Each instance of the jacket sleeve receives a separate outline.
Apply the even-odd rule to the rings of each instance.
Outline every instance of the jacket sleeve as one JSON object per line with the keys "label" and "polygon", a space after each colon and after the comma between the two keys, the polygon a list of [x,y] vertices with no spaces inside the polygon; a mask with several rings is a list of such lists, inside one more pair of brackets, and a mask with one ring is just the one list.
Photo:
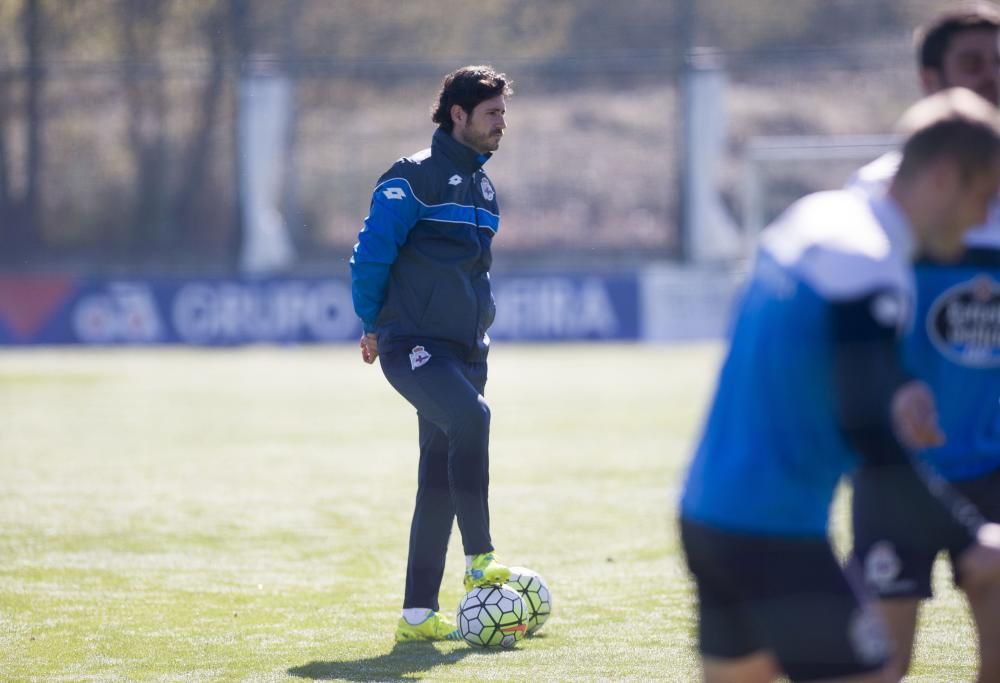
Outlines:
{"label": "jacket sleeve", "polygon": [[942,479],[911,454],[896,437],[891,418],[891,405],[895,391],[912,378],[902,368],[899,355],[897,318],[893,319],[892,312],[902,310],[902,302],[892,293],[883,291],[833,305],[831,325],[834,339],[834,382],[839,426],[849,444],[862,458],[861,466],[867,468],[880,490],[880,515],[887,527],[900,537],[917,543],[928,540],[961,552],[975,540],[978,528],[983,522],[977,510]]}
{"label": "jacket sleeve", "polygon": [[350,262],[352,283],[352,296],[355,312],[362,321],[365,333],[373,332],[378,315],[385,301],[390,270],[410,232],[421,216],[423,206],[416,197],[408,181],[401,177],[390,177],[377,185],[374,191],[368,216],[355,244]]}

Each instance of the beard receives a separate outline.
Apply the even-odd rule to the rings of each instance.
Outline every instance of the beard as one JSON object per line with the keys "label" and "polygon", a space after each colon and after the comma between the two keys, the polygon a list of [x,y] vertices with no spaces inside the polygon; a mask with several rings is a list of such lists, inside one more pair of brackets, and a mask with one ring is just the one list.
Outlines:
{"label": "beard", "polygon": [[497,129],[492,131],[482,132],[465,129],[463,139],[464,144],[482,153],[496,151],[503,134],[501,130]]}

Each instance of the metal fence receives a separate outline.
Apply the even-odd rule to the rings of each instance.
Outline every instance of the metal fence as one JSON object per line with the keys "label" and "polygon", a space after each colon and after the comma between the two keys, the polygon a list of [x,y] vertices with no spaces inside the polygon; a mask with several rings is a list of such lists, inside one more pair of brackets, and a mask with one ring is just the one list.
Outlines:
{"label": "metal fence", "polygon": [[[25,77],[8,73],[0,82],[8,167],[6,224],[0,232],[3,266],[82,263],[88,267],[227,267],[233,265],[240,241],[240,208],[237,178],[246,140],[238,136],[240,90],[246,87],[246,69],[179,62],[155,70],[128,64],[50,65],[33,122],[39,145],[33,234],[27,236],[28,213],[9,209],[28,184],[25,103],[30,88]],[[509,135],[487,168],[499,190],[503,213],[500,246],[524,254],[541,250],[639,252],[670,256],[677,245],[673,206],[675,127],[672,74],[663,60],[593,61],[568,59],[564,64],[501,63],[515,81],[516,92],[509,105]],[[467,60],[445,63],[272,63],[292,84],[292,113],[280,175],[281,211],[292,238],[299,268],[346,258],[367,210],[373,181],[396,159],[428,146],[433,129],[429,110],[444,73]],[[566,71],[573,71],[573,87],[552,88],[551,81],[566,83]]]}
{"label": "metal fence", "polygon": [[[290,268],[301,272],[343,268],[368,207],[373,181],[397,158],[427,146],[433,129],[428,113],[443,74],[460,64],[488,61],[514,78],[516,93],[509,103],[509,134],[487,168],[498,189],[503,215],[496,251],[500,268],[542,260],[595,265],[681,257],[678,161],[683,144],[675,50],[638,49],[603,55],[565,54],[556,59],[468,56],[447,60],[401,60],[265,59],[267,67],[291,82],[291,116],[278,180],[279,208],[296,254]],[[247,64],[209,55],[149,62],[48,62],[42,74],[21,68],[0,73],[0,268],[19,270],[59,267],[86,271],[161,270],[231,271],[237,269],[242,238],[239,170],[246,151],[238,130],[241,88],[250,73]],[[883,134],[916,90],[909,45],[903,39],[870,47],[774,53],[720,53],[729,70],[728,109],[729,142],[718,185],[736,224],[744,224],[741,195],[747,146],[757,136]],[[767,196],[755,200],[765,221],[797,194],[842,183],[851,168],[812,163],[803,169],[792,166],[769,176]]]}

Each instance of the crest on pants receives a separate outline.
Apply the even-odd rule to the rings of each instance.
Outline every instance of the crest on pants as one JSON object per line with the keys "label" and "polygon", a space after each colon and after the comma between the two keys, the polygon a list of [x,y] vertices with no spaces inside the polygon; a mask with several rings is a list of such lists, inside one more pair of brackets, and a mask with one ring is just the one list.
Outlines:
{"label": "crest on pants", "polygon": [[414,370],[426,364],[430,359],[432,355],[421,345],[413,347],[409,355],[411,366],[411,370]]}

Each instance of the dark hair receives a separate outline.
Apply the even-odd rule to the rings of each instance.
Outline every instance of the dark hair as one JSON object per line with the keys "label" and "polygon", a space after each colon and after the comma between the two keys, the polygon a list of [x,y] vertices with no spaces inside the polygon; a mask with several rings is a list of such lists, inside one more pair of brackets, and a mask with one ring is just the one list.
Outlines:
{"label": "dark hair", "polygon": [[949,88],[924,98],[909,108],[896,127],[908,136],[902,150],[902,158],[897,174],[900,179],[910,177],[930,163],[942,158],[950,158],[956,162],[963,179],[969,179],[993,166],[1000,158],[1000,116],[994,106],[966,88]]}
{"label": "dark hair", "polygon": [[449,133],[453,128],[453,121],[451,115],[452,106],[457,104],[470,114],[479,103],[497,96],[512,94],[512,83],[505,74],[497,72],[493,67],[485,65],[461,67],[445,77],[436,103],[432,108],[432,121]]}
{"label": "dark hair", "polygon": [[931,22],[917,29],[914,36],[919,66],[925,68],[942,69],[944,56],[954,35],[968,30],[987,30],[1000,31],[1000,9],[994,4],[980,0],[959,3],[940,14]]}

